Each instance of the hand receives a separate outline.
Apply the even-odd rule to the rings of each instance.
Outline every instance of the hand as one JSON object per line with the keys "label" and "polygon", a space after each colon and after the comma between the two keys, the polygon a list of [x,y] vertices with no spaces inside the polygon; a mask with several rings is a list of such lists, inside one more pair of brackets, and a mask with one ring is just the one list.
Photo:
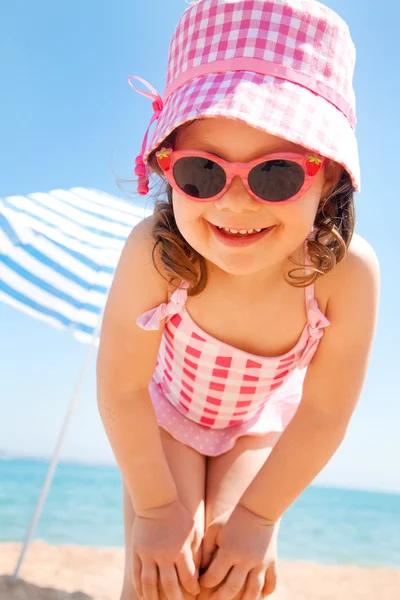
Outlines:
{"label": "hand", "polygon": [[203,572],[208,568],[218,548],[217,544],[217,540],[219,537],[220,531],[225,525],[235,508],[233,507],[221,515],[209,524],[203,537],[201,549],[202,549],[201,556],[201,568]]}
{"label": "hand", "polygon": [[224,515],[215,521],[206,532],[203,541],[203,555],[202,566],[206,566],[211,561],[206,573],[201,577],[200,582],[204,587],[212,588],[222,584],[211,596],[211,600],[231,600],[243,589],[242,600],[257,600],[262,595],[268,595],[274,591],[276,583],[276,546],[279,523],[274,524],[251,512],[238,503],[225,525],[223,525]]}
{"label": "hand", "polygon": [[147,600],[159,600],[158,585],[160,581],[168,600],[183,600],[183,594],[179,584],[191,595],[197,595],[200,590],[198,580],[198,571],[194,558],[198,552],[201,540],[195,530],[194,520],[180,502],[176,500],[171,504],[158,508],[148,510],[135,517],[132,533],[133,549],[133,576],[134,584],[138,597]]}

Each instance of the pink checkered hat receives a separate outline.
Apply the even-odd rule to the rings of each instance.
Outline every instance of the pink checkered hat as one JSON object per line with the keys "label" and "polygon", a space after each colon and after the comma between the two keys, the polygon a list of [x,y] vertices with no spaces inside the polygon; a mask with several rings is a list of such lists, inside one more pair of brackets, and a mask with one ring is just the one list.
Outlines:
{"label": "pink checkered hat", "polygon": [[[360,171],[356,135],[355,95],[352,84],[356,53],[347,24],[333,11],[315,0],[198,0],[183,12],[171,41],[164,99],[144,80],[136,76],[129,76],[129,84],[138,92],[152,99],[154,112],[144,138],[140,154],[136,159],[135,173],[139,176],[138,192],[145,195],[148,191],[148,157],[175,128],[194,119],[209,117],[225,117],[238,119],[252,126],[299,144],[339,163],[348,171],[356,190],[360,190]],[[132,85],[131,78],[137,79],[147,86],[149,92],[142,91]],[[150,126],[157,121],[149,144],[147,145]]]}

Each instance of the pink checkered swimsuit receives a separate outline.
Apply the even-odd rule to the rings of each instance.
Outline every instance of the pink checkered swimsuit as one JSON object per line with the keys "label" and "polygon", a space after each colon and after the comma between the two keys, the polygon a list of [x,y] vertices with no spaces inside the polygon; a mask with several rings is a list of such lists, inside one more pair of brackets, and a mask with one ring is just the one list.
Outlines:
{"label": "pink checkered swimsuit", "polygon": [[248,353],[216,339],[201,329],[191,318],[186,308],[187,286],[183,282],[168,301],[138,317],[137,325],[147,330],[159,329],[161,320],[165,319],[165,328],[161,340],[157,362],[149,387],[149,391],[159,425],[178,440],[205,455],[214,456],[224,453],[233,447],[238,437],[245,435],[265,435],[271,432],[282,432],[291,420],[300,402],[306,369],[314,354],[323,335],[323,329],[331,323],[320,310],[314,295],[314,284],[305,288],[307,322],[297,343],[289,352],[277,357],[264,357]]}

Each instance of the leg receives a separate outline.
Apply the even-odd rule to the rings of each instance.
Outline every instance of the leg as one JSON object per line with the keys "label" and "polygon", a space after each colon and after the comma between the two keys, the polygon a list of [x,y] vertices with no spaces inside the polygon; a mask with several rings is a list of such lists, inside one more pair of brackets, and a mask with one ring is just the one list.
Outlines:
{"label": "leg", "polygon": [[[209,457],[207,465],[206,494],[206,505],[205,510],[207,527],[216,519],[228,511],[232,511],[243,493],[265,462],[280,434],[273,433],[265,436],[245,436],[238,438],[234,448],[225,454],[215,457]],[[267,585],[264,592],[270,593],[274,591],[276,583],[276,574],[273,566],[268,572]],[[212,591],[203,588],[198,599],[206,600]]]}
{"label": "leg", "polygon": [[[177,441],[164,430],[160,430],[163,447],[168,463],[177,486],[179,496],[182,503],[195,519],[198,526],[202,533],[204,532],[204,500],[205,478],[205,458],[194,450]],[[133,506],[124,487],[124,521],[125,543],[125,566],[123,588],[120,600],[136,600],[136,594],[133,586],[132,575],[131,542],[131,534],[134,517]],[[192,598],[184,591],[185,599]],[[166,598],[162,593],[159,598]]]}

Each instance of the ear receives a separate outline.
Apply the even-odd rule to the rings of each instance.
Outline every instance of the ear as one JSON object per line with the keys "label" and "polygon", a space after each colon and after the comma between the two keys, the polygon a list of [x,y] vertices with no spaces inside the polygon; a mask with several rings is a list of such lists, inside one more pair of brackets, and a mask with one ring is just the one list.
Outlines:
{"label": "ear", "polygon": [[325,182],[322,189],[321,196],[322,199],[327,197],[330,192],[334,189],[340,180],[344,169],[341,165],[332,160],[328,160],[324,167],[324,172]]}

